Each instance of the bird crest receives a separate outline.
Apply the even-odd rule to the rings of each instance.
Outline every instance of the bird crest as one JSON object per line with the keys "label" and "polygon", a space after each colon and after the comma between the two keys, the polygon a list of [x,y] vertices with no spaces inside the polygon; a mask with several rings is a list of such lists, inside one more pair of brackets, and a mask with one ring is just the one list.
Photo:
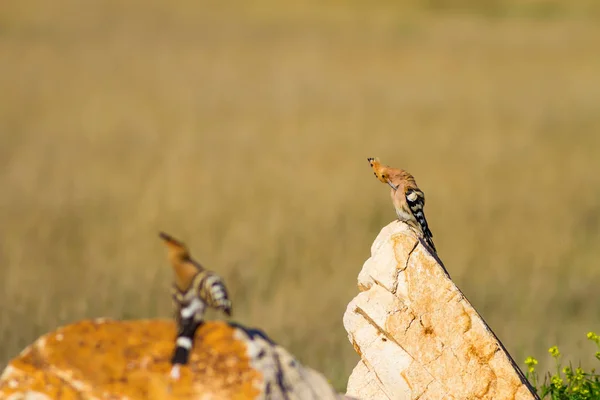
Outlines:
{"label": "bird crest", "polygon": [[388,184],[392,189],[396,190],[398,188],[391,181],[390,168],[386,166],[382,165],[378,157],[371,157],[367,159],[373,170],[375,176],[380,182]]}
{"label": "bird crest", "polygon": [[192,260],[189,251],[184,243],[176,239],[167,233],[159,232],[159,237],[163,240],[167,247],[168,251],[168,258],[175,272],[175,283],[179,290],[183,291],[187,290],[190,286],[194,277],[199,271],[198,267]]}

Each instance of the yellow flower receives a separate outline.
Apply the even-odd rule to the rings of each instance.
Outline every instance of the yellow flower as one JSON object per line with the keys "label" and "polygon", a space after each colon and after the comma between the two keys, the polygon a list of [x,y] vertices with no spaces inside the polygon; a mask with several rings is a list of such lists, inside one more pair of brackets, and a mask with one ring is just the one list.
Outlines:
{"label": "yellow flower", "polygon": [[527,357],[525,361],[525,363],[528,367],[533,368],[534,368],[534,366],[538,364],[538,362],[535,358],[531,357]]}
{"label": "yellow flower", "polygon": [[553,358],[557,358],[560,357],[560,352],[557,346],[553,346],[548,350],[549,352]]}
{"label": "yellow flower", "polygon": [[558,375],[554,375],[551,380],[553,386],[554,385],[556,387],[562,387],[563,383],[563,379],[559,376]]}
{"label": "yellow flower", "polygon": [[600,360],[600,351],[595,353],[595,357],[599,360]]}
{"label": "yellow flower", "polygon": [[587,338],[591,340],[593,340],[593,339],[595,335],[595,333],[590,331],[590,332],[587,333]]}

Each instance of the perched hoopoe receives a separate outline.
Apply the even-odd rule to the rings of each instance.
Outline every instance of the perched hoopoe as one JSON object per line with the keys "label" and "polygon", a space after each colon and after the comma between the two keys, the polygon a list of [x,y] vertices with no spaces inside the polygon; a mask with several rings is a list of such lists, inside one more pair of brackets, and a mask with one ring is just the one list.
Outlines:
{"label": "perched hoopoe", "polygon": [[173,267],[175,274],[175,281],[171,291],[176,314],[177,328],[178,329],[175,349],[171,361],[172,365],[171,376],[176,379],[179,377],[179,366],[187,364],[192,347],[195,333],[197,329],[203,321],[204,314],[206,307],[218,309],[231,316],[231,302],[228,296],[227,290],[222,279],[214,273],[203,268],[199,263],[192,259],[190,254],[184,243],[178,241],[166,233],[160,232],[159,237],[164,240],[168,248],[168,258]]}
{"label": "perched hoopoe", "polygon": [[431,248],[435,253],[436,250],[428,224],[424,214],[425,199],[424,194],[418,187],[414,178],[411,174],[404,170],[382,165],[378,158],[368,158],[369,164],[373,168],[374,174],[378,180],[389,185],[392,188],[391,193],[392,200],[399,220],[404,221],[417,231]]}

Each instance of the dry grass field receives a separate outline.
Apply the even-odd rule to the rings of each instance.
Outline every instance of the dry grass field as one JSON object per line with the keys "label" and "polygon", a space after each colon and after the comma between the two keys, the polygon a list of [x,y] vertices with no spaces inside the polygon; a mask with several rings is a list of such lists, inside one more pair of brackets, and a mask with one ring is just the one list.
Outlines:
{"label": "dry grass field", "polygon": [[526,355],[539,356],[542,368],[549,366],[546,348],[557,343],[568,360],[593,365],[593,348],[584,337],[588,330],[600,330],[600,22],[595,2],[490,1],[485,7],[474,1],[391,2],[327,1],[283,5],[273,2],[143,1],[7,0],[0,12],[0,368],[37,336],[62,324],[88,317],[149,318],[170,316],[169,286],[172,274],[156,232],[164,230],[186,240],[199,260],[226,277],[235,303],[235,320],[263,329],[307,364],[325,373],[341,390],[357,359],[342,327],[342,315],[349,300],[357,293],[356,277],[379,230],[395,218],[386,187],[375,180],[365,158],[373,155],[412,172],[427,196],[426,211],[438,250],[452,277],[521,364]]}

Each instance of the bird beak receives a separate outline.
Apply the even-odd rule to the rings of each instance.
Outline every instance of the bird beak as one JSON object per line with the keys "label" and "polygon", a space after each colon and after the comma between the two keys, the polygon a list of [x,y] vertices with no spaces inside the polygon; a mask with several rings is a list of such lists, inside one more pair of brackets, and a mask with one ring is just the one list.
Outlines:
{"label": "bird beak", "polygon": [[387,182],[390,187],[394,190],[396,190],[399,188],[396,186],[394,186],[392,182],[388,179],[387,178]]}

